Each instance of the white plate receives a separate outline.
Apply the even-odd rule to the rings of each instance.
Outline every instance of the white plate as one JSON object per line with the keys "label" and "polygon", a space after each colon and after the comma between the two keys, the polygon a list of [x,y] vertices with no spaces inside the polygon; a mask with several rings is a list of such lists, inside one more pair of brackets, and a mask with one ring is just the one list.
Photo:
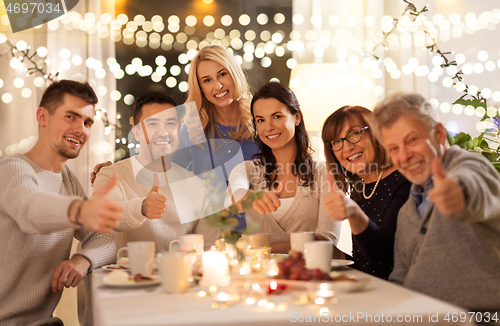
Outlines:
{"label": "white plate", "polygon": [[156,286],[160,284],[161,284],[161,280],[157,278],[152,277],[152,280],[150,281],[137,282],[124,284],[109,284],[107,281],[107,276],[103,277],[103,282],[104,286],[114,288],[128,289],[135,288],[140,288]]}
{"label": "white plate", "polygon": [[288,256],[288,254],[275,253],[271,253],[270,255],[270,259],[274,259],[280,261],[285,261]]}
{"label": "white plate", "polygon": [[[122,270],[127,272],[131,272],[131,270],[130,268],[126,268],[119,266],[116,264],[111,264],[109,265],[108,265],[101,267],[101,269],[107,271]],[[156,273],[158,272],[158,268],[156,264],[154,264],[153,268],[152,273]]]}
{"label": "white plate", "polygon": [[332,259],[331,261],[331,265],[332,269],[338,269],[354,264],[354,261],[350,260],[336,259]]}
{"label": "white plate", "polygon": [[338,290],[342,292],[354,292],[359,291],[366,287],[369,282],[370,282],[370,278],[366,277],[361,277],[363,278],[357,278],[353,281],[338,281],[332,282],[333,284],[333,288],[334,290]]}
{"label": "white plate", "polygon": [[130,268],[125,268],[121,267],[116,264],[112,264],[101,267],[101,269],[107,271],[112,271],[117,270],[130,271]]}
{"label": "white plate", "polygon": [[320,289],[320,285],[324,283],[328,284],[328,287],[331,287],[333,282],[332,281],[318,280],[310,280],[308,281],[300,280],[278,279],[273,279],[269,281],[275,281],[280,285],[285,285],[291,289],[294,290],[318,290]]}
{"label": "white plate", "polygon": [[364,288],[369,282],[371,278],[365,277],[361,278],[353,277],[352,276],[352,280],[338,281],[311,280],[309,281],[298,280],[276,279],[270,280],[276,282],[281,285],[285,285],[293,290],[306,290],[315,291],[320,289],[321,284],[326,283],[328,289],[337,290],[343,292],[353,292],[358,291]]}

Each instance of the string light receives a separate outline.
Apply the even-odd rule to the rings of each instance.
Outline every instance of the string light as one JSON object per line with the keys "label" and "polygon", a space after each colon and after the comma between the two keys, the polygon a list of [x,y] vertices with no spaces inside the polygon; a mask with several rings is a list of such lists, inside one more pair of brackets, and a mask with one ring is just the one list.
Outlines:
{"label": "string light", "polygon": [[[63,26],[82,30],[92,33],[98,32],[100,37],[110,37],[115,42],[123,40],[126,45],[135,43],[139,46],[161,47],[165,50],[169,50],[174,46],[186,51],[179,56],[179,63],[186,65],[194,56],[197,50],[217,40],[235,50],[244,50],[239,59],[246,67],[257,58],[264,67],[271,61],[270,54],[274,54],[278,57],[283,56],[288,51],[302,51],[310,46],[305,40],[316,41],[319,36],[321,46],[314,49],[314,54],[321,57],[326,49],[334,47],[341,62],[340,66],[345,69],[350,65],[361,64],[372,71],[373,78],[380,79],[384,73],[379,67],[378,56],[373,55],[374,60],[368,61],[364,52],[360,55],[345,55],[346,51],[368,51],[372,53],[380,47],[386,49],[409,48],[415,44],[424,46],[426,37],[432,40],[433,44],[425,47],[437,55],[432,59],[433,67],[409,62],[400,68],[393,62],[384,64],[384,69],[391,78],[400,78],[401,74],[427,77],[430,82],[437,82],[444,71],[451,80],[451,84],[458,92],[463,91],[462,99],[468,96],[485,103],[487,98],[500,103],[500,92],[469,87],[462,78],[465,74],[491,72],[500,67],[500,60],[491,57],[491,53],[484,51],[477,53],[478,63],[466,63],[465,55],[458,53],[451,59],[452,53],[441,51],[436,44],[437,37],[461,37],[462,33],[471,34],[483,29],[493,30],[500,21],[499,10],[479,14],[469,13],[462,17],[457,14],[451,14],[448,19],[438,13],[428,20],[422,14],[428,11],[427,6],[419,10],[409,1],[403,1],[408,5],[401,18],[397,19],[387,16],[382,18],[382,33],[374,35],[374,39],[361,43],[348,31],[338,28],[334,34],[326,29],[317,35],[312,31],[308,31],[303,35],[297,31],[290,33],[288,41],[282,31],[263,31],[258,35],[249,28],[244,34],[245,40],[237,29],[229,30],[219,28],[212,32],[214,38],[200,41],[191,37],[192,33],[177,34],[175,38],[167,32],[161,39],[159,34],[163,29],[163,17],[156,15],[148,22],[143,15],[136,15],[130,22],[127,15],[121,14],[114,19],[110,15],[105,13],[97,17],[89,12],[83,16],[75,12],[69,12],[67,17],[49,22],[48,27],[51,31]],[[35,87],[42,87],[46,82],[55,80],[59,73],[46,71],[47,62],[43,62],[49,51],[43,46],[32,52],[26,42],[20,41],[14,46],[0,32],[0,43],[5,43],[10,46],[12,55],[11,66],[15,69],[25,68],[27,76],[37,72],[40,76],[34,79]],[[97,79],[106,77],[106,69],[118,79],[136,72],[157,80],[166,75],[167,71],[166,62],[155,62],[158,66],[155,70],[133,65],[128,65],[122,70],[117,63],[108,64],[108,68],[104,69],[101,62],[93,59],[86,61],[87,67],[94,70]],[[62,49],[58,55],[63,59],[59,63],[61,69],[69,69],[72,65],[79,66],[84,62],[79,55],[72,56],[68,49]],[[347,25],[351,27],[361,24],[370,27],[375,25],[375,17],[366,15],[360,22],[355,16],[345,17]],[[274,16],[261,13],[255,19],[259,25],[266,25],[271,17],[276,24],[284,24],[285,16],[279,12]],[[180,18],[172,14],[168,20],[168,28],[171,33],[178,33],[180,26]],[[245,27],[254,19],[245,14],[235,19]],[[195,16],[191,15],[185,18],[186,27],[193,28],[198,23]],[[226,27],[233,25],[233,17],[224,14],[221,19],[221,24]],[[360,81],[363,88],[379,93],[381,89],[365,81]],[[340,17],[333,15],[328,18],[328,25],[335,26],[340,25]],[[174,77],[168,77],[165,82],[168,87],[176,87],[179,81]],[[301,14],[295,14],[292,18],[293,24],[300,25],[305,21]],[[212,16],[204,16],[203,23],[209,27],[216,23]],[[297,65],[296,60],[291,58],[286,61],[287,68],[292,69]],[[183,68],[174,65],[174,75],[178,77]],[[461,113],[470,115],[470,108],[466,106]],[[258,36],[265,43],[252,44]],[[456,115],[460,110],[454,105],[451,109]],[[29,88],[25,88],[21,91],[23,96],[27,95]],[[398,36],[392,32],[396,30],[402,33]],[[187,85],[182,84],[182,90],[187,89]],[[446,78],[446,85],[450,84],[450,79]],[[439,63],[435,62],[434,58],[440,58]],[[463,64],[462,69],[456,68]]]}

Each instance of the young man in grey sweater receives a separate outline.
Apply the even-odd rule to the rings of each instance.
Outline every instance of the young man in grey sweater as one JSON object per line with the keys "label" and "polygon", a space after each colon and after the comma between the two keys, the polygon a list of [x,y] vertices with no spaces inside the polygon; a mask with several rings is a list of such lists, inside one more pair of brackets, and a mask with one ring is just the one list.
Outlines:
{"label": "young man in grey sweater", "polygon": [[[68,80],[61,80],[50,85],[43,94],[36,116],[39,126],[39,137],[33,148],[25,154],[16,154],[0,161],[0,325],[24,325],[51,318],[64,287],[75,286],[91,270],[115,260],[116,243],[112,235],[93,232],[110,233],[122,218],[122,208],[106,198],[106,194],[114,186],[115,178],[87,201],[84,191],[76,177],[65,164],[67,160],[77,157],[82,147],[89,139],[97,98],[90,85]],[[83,250],[69,259],[73,236],[81,241]]]}
{"label": "young man in grey sweater", "polygon": [[472,311],[490,312],[482,315],[482,321],[493,321],[494,315],[500,308],[500,175],[488,160],[481,155],[449,145],[445,128],[433,115],[434,109],[421,95],[399,93],[387,98],[374,109],[374,129],[394,164],[403,175],[413,183],[409,199],[399,212],[395,244],[394,269],[389,279],[406,287],[452,303]]}

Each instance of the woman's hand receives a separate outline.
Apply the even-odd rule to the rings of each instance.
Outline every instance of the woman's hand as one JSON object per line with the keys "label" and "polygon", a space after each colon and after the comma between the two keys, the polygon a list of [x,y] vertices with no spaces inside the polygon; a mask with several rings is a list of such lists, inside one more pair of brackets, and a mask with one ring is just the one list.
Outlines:
{"label": "woman's hand", "polygon": [[275,212],[280,205],[279,195],[283,192],[284,188],[282,184],[278,182],[278,187],[274,190],[267,192],[263,192],[263,198],[254,202],[253,203],[253,208],[257,210],[261,214]]}
{"label": "woman's hand", "polygon": [[94,170],[90,175],[90,181],[93,186],[93,184],[94,182],[97,174],[100,170],[103,167],[112,165],[112,163],[111,161],[107,161],[107,162],[97,164],[94,168]]}
{"label": "woman's hand", "polygon": [[352,213],[352,209],[348,210],[351,205],[352,200],[346,196],[346,194],[341,191],[336,184],[333,176],[330,171],[328,174],[328,180],[329,188],[330,192],[324,197],[324,201],[325,209],[329,216],[334,220],[338,221],[342,221],[347,218],[349,218],[350,213]]}
{"label": "woman's hand", "polygon": [[369,223],[369,219],[366,215],[356,203],[338,188],[334,180],[333,174],[329,171],[328,176],[328,180],[330,192],[324,198],[324,206],[327,213],[333,220],[342,221],[348,219],[350,224],[352,233],[356,235],[364,231],[367,227]]}

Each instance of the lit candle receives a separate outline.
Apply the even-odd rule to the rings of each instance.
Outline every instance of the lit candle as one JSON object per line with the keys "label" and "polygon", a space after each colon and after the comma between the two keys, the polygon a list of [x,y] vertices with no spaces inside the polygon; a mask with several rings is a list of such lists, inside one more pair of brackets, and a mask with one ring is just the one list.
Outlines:
{"label": "lit candle", "polygon": [[228,261],[226,256],[223,252],[215,251],[209,250],[211,251],[204,252],[203,255],[202,267],[203,273],[202,284],[207,286],[216,285],[227,285],[229,278]]}
{"label": "lit candle", "polygon": [[[322,283],[320,286],[320,290],[315,293],[317,298],[326,298],[333,297],[334,293],[334,292],[328,289],[328,285],[326,283]],[[318,303],[320,304],[322,304],[323,303]],[[317,303],[319,302],[315,302]]]}
{"label": "lit candle", "polygon": [[233,295],[230,295],[224,292],[219,292],[215,297],[215,303],[217,304],[217,308],[221,309],[225,308],[230,307],[234,297]]}

